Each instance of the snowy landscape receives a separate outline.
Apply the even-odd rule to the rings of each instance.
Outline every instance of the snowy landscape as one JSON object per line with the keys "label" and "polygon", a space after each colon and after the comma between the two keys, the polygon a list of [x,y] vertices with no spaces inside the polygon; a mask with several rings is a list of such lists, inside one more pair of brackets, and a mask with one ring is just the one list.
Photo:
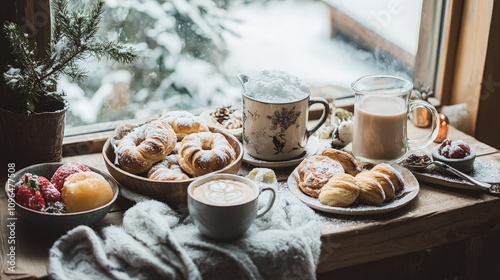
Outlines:
{"label": "snowy landscape", "polygon": [[[65,91],[71,107],[68,127],[99,122],[134,118],[143,119],[167,110],[197,108],[231,104],[240,105],[241,88],[236,78],[237,73],[252,75],[264,69],[282,70],[298,77],[311,86],[319,87],[332,85],[349,89],[352,81],[363,75],[385,73],[395,74],[390,67],[380,67],[381,63],[369,52],[357,49],[347,42],[330,37],[329,14],[327,5],[321,1],[296,0],[244,2],[236,1],[230,2],[227,7],[216,6],[212,0],[187,1],[183,0],[164,1],[160,0],[107,0],[108,11],[105,18],[109,25],[104,27],[104,36],[128,41],[136,48],[143,59],[133,67],[116,66],[104,61],[87,60],[85,66],[89,73],[87,84],[77,85],[66,79],[61,80],[59,87]],[[400,15],[392,15],[391,24],[382,29],[388,34],[393,26],[401,37],[391,37],[398,44],[412,52],[416,52],[418,33],[419,13],[409,13],[409,9],[419,9],[420,1],[409,2],[401,0],[403,9]],[[377,12],[385,8],[388,0],[371,1],[365,20],[373,22]],[[402,23],[397,19],[403,19],[411,28],[416,29],[415,34],[406,34],[397,31]],[[200,50],[186,48],[192,41],[201,42]],[[146,14],[151,21],[132,23],[143,19]],[[139,35],[132,41],[126,32]],[[125,31],[115,31],[111,27],[121,26]],[[349,6],[341,1],[332,1],[341,3],[347,11]],[[360,5],[360,1],[354,1],[352,5]],[[200,14],[200,7],[208,12]],[[189,37],[184,36],[181,32],[188,32]],[[178,26],[182,19],[185,26]],[[137,30],[138,26],[145,30]]]}

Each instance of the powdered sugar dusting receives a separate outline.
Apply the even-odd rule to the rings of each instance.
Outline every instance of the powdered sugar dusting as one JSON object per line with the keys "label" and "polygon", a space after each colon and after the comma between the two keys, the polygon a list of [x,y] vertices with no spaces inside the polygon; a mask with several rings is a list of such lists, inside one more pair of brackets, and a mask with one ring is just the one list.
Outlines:
{"label": "powdered sugar dusting", "polygon": [[244,86],[245,92],[244,94],[260,101],[267,102],[279,103],[302,100],[310,94],[310,87],[296,77],[282,71],[274,70],[265,70],[258,73],[257,75],[249,77],[248,82],[246,82]]}
{"label": "powdered sugar dusting", "polygon": [[[445,145],[443,146],[441,151],[440,152],[441,155],[451,155],[456,153],[457,152],[462,150],[463,149],[459,146],[464,146],[469,147],[469,146],[466,142],[461,139],[457,139],[459,140],[450,141],[452,142],[448,145]],[[470,152],[468,152],[464,155],[466,156],[470,154]]]}
{"label": "powdered sugar dusting", "polygon": [[298,170],[306,176],[303,179],[305,185],[310,185],[319,183],[320,184],[316,187],[320,187],[326,183],[330,177],[331,177],[335,174],[343,173],[344,171],[343,167],[337,162],[325,156],[316,155],[307,158],[299,165]]}
{"label": "powdered sugar dusting", "polygon": [[[453,175],[448,175],[442,174],[437,171],[433,165],[431,165],[421,172],[419,171],[412,171],[420,180],[427,181],[432,181],[434,184],[436,180],[444,184],[449,186],[463,188],[472,189],[476,189],[473,184],[465,180]],[[489,183],[496,183],[500,182],[500,171],[495,166],[488,162],[480,159],[476,158],[474,162],[474,170],[467,174],[477,180]]]}

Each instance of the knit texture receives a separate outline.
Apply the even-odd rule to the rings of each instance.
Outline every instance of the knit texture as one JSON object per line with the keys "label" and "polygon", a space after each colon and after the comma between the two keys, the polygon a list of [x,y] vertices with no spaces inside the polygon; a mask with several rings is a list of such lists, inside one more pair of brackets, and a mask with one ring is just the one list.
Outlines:
{"label": "knit texture", "polygon": [[[54,279],[239,279],[315,279],[320,252],[320,225],[314,212],[291,194],[284,183],[274,185],[277,196],[276,201],[271,211],[261,217],[256,219],[250,228],[240,239],[230,242],[218,242],[207,238],[199,233],[187,211],[174,211],[165,204],[134,193],[124,188],[121,193],[127,198],[138,202],[124,213],[122,226],[107,226],[98,233],[86,226],[80,226],[70,231],[56,241],[50,251],[49,275]],[[267,200],[267,192],[263,192],[258,202],[262,207]]]}

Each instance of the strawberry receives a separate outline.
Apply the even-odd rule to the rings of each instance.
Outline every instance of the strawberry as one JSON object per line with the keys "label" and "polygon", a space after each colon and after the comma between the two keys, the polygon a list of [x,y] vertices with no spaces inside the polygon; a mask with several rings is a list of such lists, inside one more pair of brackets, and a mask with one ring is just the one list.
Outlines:
{"label": "strawberry", "polygon": [[64,182],[68,176],[74,173],[89,171],[91,170],[86,166],[82,164],[78,163],[66,163],[59,167],[54,174],[51,179],[51,182],[60,193],[64,185]]}
{"label": "strawberry", "polygon": [[62,201],[61,194],[51,182],[46,178],[42,176],[38,176],[37,179],[37,185],[40,190],[41,194],[42,194],[44,199],[46,203],[52,202],[56,203],[54,202]]}
{"label": "strawberry", "polygon": [[[38,185],[38,181],[39,177],[35,175],[29,173],[25,173],[22,177],[20,181],[16,183],[16,187],[20,187],[19,188],[16,193],[15,200],[21,205],[37,211],[44,211],[46,206],[45,201]],[[47,178],[40,177],[44,179],[48,182]]]}
{"label": "strawberry", "polygon": [[30,173],[26,173],[22,175],[21,179],[17,182],[15,184],[15,193],[17,193],[17,192],[25,183],[28,184],[29,180],[31,180],[33,175]]}
{"label": "strawberry", "polygon": [[44,211],[46,206],[45,201],[42,195],[39,191],[35,191],[35,195],[30,197],[28,205],[28,207],[34,210],[40,211]]}
{"label": "strawberry", "polygon": [[27,207],[29,207],[29,199],[35,195],[35,190],[32,188],[28,186],[24,186],[23,184],[17,191],[15,197],[16,202],[21,205]]}

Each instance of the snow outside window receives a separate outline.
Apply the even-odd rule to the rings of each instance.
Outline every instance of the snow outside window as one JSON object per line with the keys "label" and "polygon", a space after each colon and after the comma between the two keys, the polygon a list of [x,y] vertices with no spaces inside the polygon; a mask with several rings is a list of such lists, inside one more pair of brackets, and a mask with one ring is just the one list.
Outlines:
{"label": "snow outside window", "polygon": [[[70,105],[67,121],[68,128],[91,124],[130,119],[143,119],[171,110],[192,110],[196,112],[219,105],[232,105],[239,108],[241,101],[241,90],[236,78],[237,73],[251,75],[265,69],[283,70],[298,77],[311,86],[313,94],[341,97],[352,94],[350,87],[352,81],[363,75],[387,73],[402,76],[413,80],[413,69],[418,49],[422,0],[258,0],[107,0],[100,36],[133,45],[141,57],[134,65],[121,65],[107,61],[88,59],[83,65],[90,75],[84,83],[76,84],[65,78],[61,79],[59,87],[66,92]],[[73,1],[73,5],[86,5],[93,0]]]}

